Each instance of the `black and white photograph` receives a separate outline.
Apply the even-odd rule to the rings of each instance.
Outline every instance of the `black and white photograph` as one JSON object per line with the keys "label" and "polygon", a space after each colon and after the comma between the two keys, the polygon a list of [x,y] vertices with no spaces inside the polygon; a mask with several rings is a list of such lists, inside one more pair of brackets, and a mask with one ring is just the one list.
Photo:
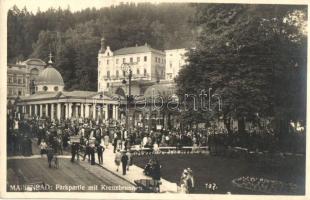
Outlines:
{"label": "black and white photograph", "polygon": [[145,198],[170,194],[184,197],[222,195],[226,197],[234,195],[248,195],[257,197],[290,196],[306,197],[307,191],[306,160],[308,20],[308,3],[283,3],[188,2],[75,0],[50,1],[44,0],[6,0],[3,16],[6,26],[6,45],[2,57],[5,61],[1,71],[3,106],[1,135],[4,163],[5,182],[4,189],[5,197],[18,194],[33,195],[42,195],[46,198],[61,198],[63,194],[99,194],[101,198],[114,193],[130,198],[141,195]]}

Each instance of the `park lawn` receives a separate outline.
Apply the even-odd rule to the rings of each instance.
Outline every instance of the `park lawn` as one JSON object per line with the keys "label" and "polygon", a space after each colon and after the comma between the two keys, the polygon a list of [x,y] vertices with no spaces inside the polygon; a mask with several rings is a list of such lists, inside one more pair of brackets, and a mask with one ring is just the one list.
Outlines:
{"label": "park lawn", "polygon": [[[305,165],[304,161],[297,163],[284,163],[279,167],[267,167],[255,161],[249,161],[245,159],[241,159],[231,158],[201,154],[181,154],[173,155],[167,154],[169,155],[156,155],[157,158],[162,166],[161,171],[162,178],[172,182],[178,183],[183,169],[190,167],[193,171],[195,180],[195,193],[225,194],[229,192],[233,194],[263,194],[235,187],[232,183],[232,179],[244,176],[249,176],[265,178],[294,183],[303,188],[301,194],[304,193],[305,175]],[[143,168],[151,157],[147,155],[141,156],[134,156],[133,161],[135,165]],[[215,183],[218,188],[215,192],[205,188],[205,183]]]}

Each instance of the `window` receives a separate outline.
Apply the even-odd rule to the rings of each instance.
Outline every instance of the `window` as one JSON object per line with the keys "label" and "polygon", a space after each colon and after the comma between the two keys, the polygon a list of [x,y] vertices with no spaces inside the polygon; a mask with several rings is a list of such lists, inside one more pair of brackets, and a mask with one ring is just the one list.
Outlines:
{"label": "window", "polygon": [[109,83],[107,83],[107,89],[109,87]]}
{"label": "window", "polygon": [[172,62],[170,62],[170,68],[172,68]]}
{"label": "window", "polygon": [[133,58],[131,56],[130,61],[131,64],[133,62]]}
{"label": "window", "polygon": [[58,91],[59,87],[58,89],[58,86],[55,86],[54,89],[54,91]]}
{"label": "window", "polygon": [[13,78],[13,83],[16,83],[17,81],[17,76],[15,74]]}
{"label": "window", "polygon": [[126,58],[123,58],[123,63],[125,63],[126,62]]}
{"label": "window", "polygon": [[144,70],[144,76],[148,75],[147,74],[147,70],[145,68]]}
{"label": "window", "polygon": [[116,63],[117,65],[119,60],[117,59],[116,59]]}
{"label": "window", "polygon": [[22,79],[18,78],[18,84],[22,84]]}
{"label": "window", "polygon": [[126,72],[124,70],[123,72],[123,76],[125,77],[126,76]]}
{"label": "window", "polygon": [[47,85],[46,87],[45,85],[43,88],[44,91],[47,91],[48,89]]}
{"label": "window", "polygon": [[144,60],[146,63],[147,59],[147,56],[144,56]]}
{"label": "window", "polygon": [[140,70],[138,68],[137,70],[137,74],[139,75],[140,74]]}
{"label": "window", "polygon": [[155,57],[155,62],[157,62],[157,57]]}
{"label": "window", "polygon": [[12,83],[12,77],[10,75],[8,78],[8,83]]}
{"label": "window", "polygon": [[109,60],[107,58],[107,65],[109,65]]}
{"label": "window", "polygon": [[110,71],[107,71],[107,78],[110,78]]}
{"label": "window", "polygon": [[18,95],[22,95],[22,91],[19,90],[18,93]]}
{"label": "window", "polygon": [[137,57],[137,62],[140,62],[140,57]]}
{"label": "window", "polygon": [[119,78],[119,72],[120,71],[116,70],[116,78]]}

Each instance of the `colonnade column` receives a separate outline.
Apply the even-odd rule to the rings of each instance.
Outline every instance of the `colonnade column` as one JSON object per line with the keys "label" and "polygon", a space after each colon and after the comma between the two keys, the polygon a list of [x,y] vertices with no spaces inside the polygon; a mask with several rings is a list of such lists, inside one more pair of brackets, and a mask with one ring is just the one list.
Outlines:
{"label": "colonnade column", "polygon": [[78,112],[78,104],[75,104],[75,117],[78,118],[79,117]]}
{"label": "colonnade column", "polygon": [[80,107],[81,108],[80,111],[81,113],[80,115],[83,119],[84,117],[84,104],[81,104]]}
{"label": "colonnade column", "polygon": [[34,113],[37,117],[38,113],[38,107],[36,106],[39,106],[35,104],[34,107]]}
{"label": "colonnade column", "polygon": [[112,118],[115,119],[115,114],[116,110],[115,105],[112,105]]}
{"label": "colonnade column", "polygon": [[69,107],[68,109],[68,104],[63,105],[65,106],[65,118],[68,119],[69,115],[68,116]]}
{"label": "colonnade column", "polygon": [[45,116],[48,117],[49,116],[48,113],[48,104],[45,104]]}
{"label": "colonnade column", "polygon": [[89,118],[89,104],[85,104],[85,118]]}
{"label": "colonnade column", "polygon": [[96,106],[95,102],[92,106],[92,112],[93,110],[92,115],[94,116],[92,116],[94,120],[96,117]]}
{"label": "colonnade column", "polygon": [[105,120],[108,120],[108,104],[105,104],[104,106],[105,112],[104,110],[105,116]]}
{"label": "colonnade column", "polygon": [[68,106],[68,115],[70,119],[72,116],[72,103],[69,103]]}
{"label": "colonnade column", "polygon": [[43,105],[42,104],[38,105],[40,106],[40,117],[42,117],[43,113]]}
{"label": "colonnade column", "polygon": [[116,109],[116,112],[115,117],[117,121],[119,118],[119,106],[117,105],[115,105]]}
{"label": "colonnade column", "polygon": [[29,105],[29,116],[32,116],[32,105]]}
{"label": "colonnade column", "polygon": [[55,119],[54,118],[54,104],[52,102],[51,107],[51,111],[50,116],[51,114],[51,120]]}
{"label": "colonnade column", "polygon": [[61,118],[61,103],[58,103],[57,106],[57,119],[60,120]]}

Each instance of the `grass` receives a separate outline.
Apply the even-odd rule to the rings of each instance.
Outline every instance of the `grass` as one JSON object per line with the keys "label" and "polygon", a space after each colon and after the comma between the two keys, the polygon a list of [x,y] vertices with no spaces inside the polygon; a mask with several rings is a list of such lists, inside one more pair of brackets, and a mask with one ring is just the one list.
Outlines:
{"label": "grass", "polygon": [[[183,170],[184,169],[189,167],[193,170],[195,181],[195,193],[225,194],[229,192],[233,194],[264,194],[257,192],[249,191],[245,189],[238,188],[232,184],[232,179],[244,176],[249,176],[265,178],[287,182],[295,183],[302,188],[301,195],[304,193],[305,175],[305,163],[303,159],[297,163],[295,161],[283,163],[280,166],[276,167],[265,166],[256,161],[249,161],[245,159],[239,159],[216,156],[213,156],[201,154],[181,154],[177,155],[156,155],[162,167],[161,172],[162,178],[172,182],[179,183],[179,179]],[[143,168],[149,160],[150,156],[145,155],[143,156],[135,156],[133,159],[133,163]],[[214,191],[205,188],[206,183],[216,184],[218,188]]]}

